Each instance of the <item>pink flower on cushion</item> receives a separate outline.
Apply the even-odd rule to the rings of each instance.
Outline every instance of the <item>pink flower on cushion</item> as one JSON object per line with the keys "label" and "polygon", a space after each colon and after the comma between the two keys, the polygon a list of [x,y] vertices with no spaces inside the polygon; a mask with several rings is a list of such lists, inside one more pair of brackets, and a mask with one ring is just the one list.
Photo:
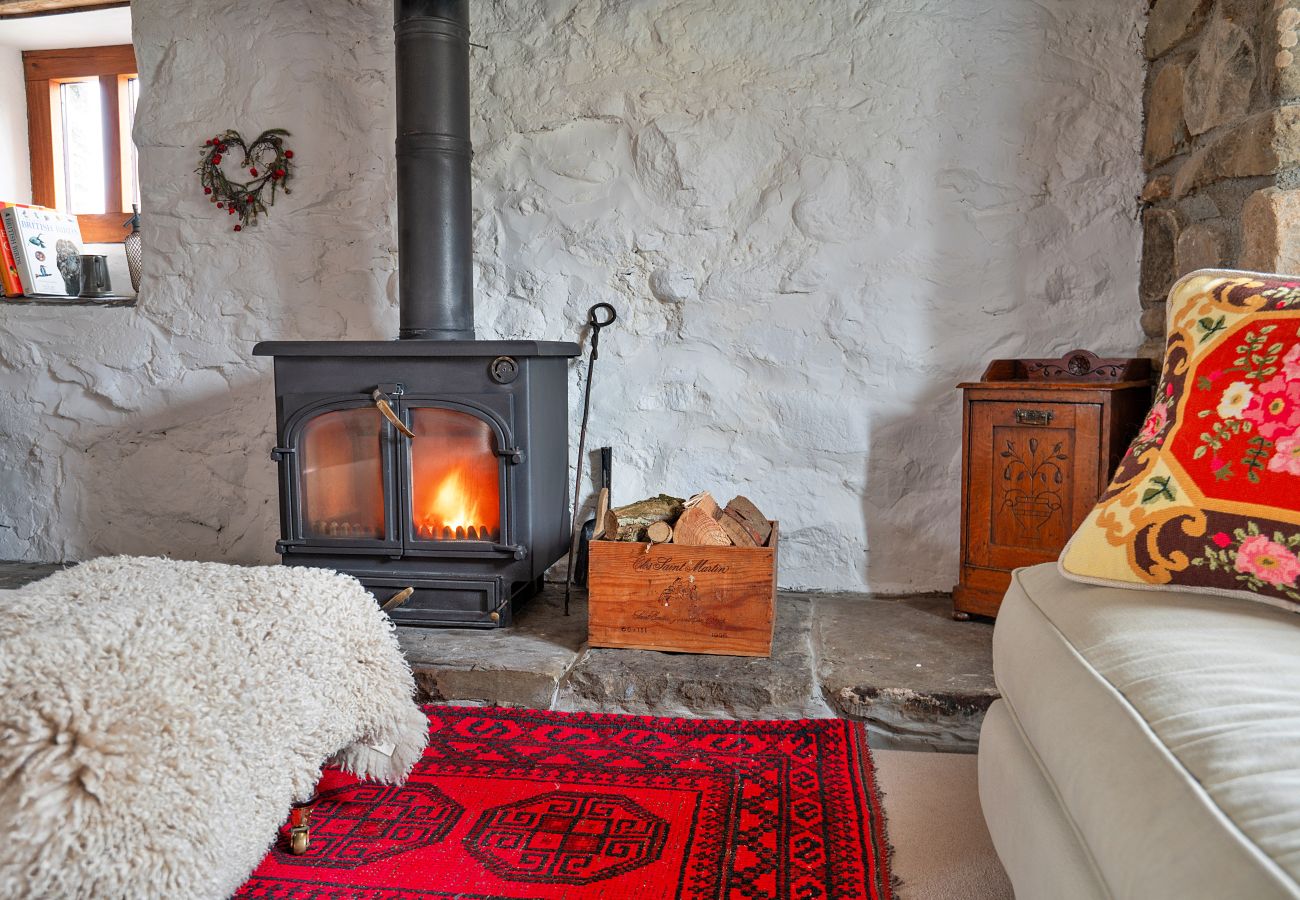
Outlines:
{"label": "pink flower on cushion", "polygon": [[1168,421],[1168,405],[1161,402],[1155,404],[1149,413],[1138,435],[1138,439],[1145,442],[1152,440],[1164,429]]}
{"label": "pink flower on cushion", "polygon": [[1300,343],[1296,343],[1283,358],[1283,370],[1285,377],[1289,380],[1300,380]]}
{"label": "pink flower on cushion", "polygon": [[1300,476],[1300,429],[1291,435],[1278,438],[1275,447],[1275,453],[1269,460],[1267,467],[1268,471]]}
{"label": "pink flower on cushion", "polygon": [[1260,385],[1249,405],[1241,414],[1242,418],[1254,422],[1259,433],[1266,438],[1273,439],[1280,434],[1288,433],[1300,426],[1300,381],[1288,381],[1285,376],[1279,375]]}
{"label": "pink flower on cushion", "polygon": [[1261,535],[1253,535],[1245,540],[1238,549],[1235,564],[1237,570],[1246,574],[1253,575],[1274,586],[1294,584],[1300,575],[1300,560],[1286,547]]}

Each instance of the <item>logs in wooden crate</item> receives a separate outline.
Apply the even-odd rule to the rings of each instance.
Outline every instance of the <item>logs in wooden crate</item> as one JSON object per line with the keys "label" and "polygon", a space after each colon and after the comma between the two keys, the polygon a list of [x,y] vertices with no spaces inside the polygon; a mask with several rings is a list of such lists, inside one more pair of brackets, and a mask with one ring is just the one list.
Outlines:
{"label": "logs in wooden crate", "polygon": [[765,546],[771,533],[770,523],[761,511],[745,496],[737,496],[723,509],[709,492],[703,491],[685,500],[663,494],[609,510],[609,518],[598,508],[598,528],[604,540],[656,543],[673,543],[697,546],[721,546],[760,547]]}
{"label": "logs in wooden crate", "polygon": [[777,522],[767,520],[749,500],[739,496],[724,508],[706,492],[684,501],[664,495],[613,509],[603,538],[591,541],[589,563],[589,643],[594,646],[746,656],[770,656],[777,580]]}

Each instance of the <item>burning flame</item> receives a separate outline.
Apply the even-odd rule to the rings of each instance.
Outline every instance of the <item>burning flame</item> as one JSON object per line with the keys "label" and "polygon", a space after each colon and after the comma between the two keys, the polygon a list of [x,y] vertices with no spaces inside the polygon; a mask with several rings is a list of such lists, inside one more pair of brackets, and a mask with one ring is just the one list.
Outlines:
{"label": "burning flame", "polygon": [[460,464],[442,469],[416,484],[415,525],[417,536],[426,539],[445,539],[495,540],[499,527],[499,495],[497,477],[494,467]]}
{"label": "burning flame", "polygon": [[500,533],[500,463],[493,449],[491,430],[485,421],[463,413],[433,408],[417,408],[413,416],[413,427],[416,433],[411,445],[412,524],[417,538],[423,540],[497,540]]}
{"label": "burning flame", "polygon": [[425,516],[425,521],[439,528],[478,527],[486,522],[480,511],[480,502],[467,485],[468,477],[463,467],[456,467],[443,479],[434,492]]}

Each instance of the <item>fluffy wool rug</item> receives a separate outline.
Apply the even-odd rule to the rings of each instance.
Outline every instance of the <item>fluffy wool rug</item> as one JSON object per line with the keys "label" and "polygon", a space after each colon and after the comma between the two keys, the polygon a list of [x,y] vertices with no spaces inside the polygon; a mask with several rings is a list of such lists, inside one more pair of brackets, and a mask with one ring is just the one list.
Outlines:
{"label": "fluffy wool rug", "polygon": [[890,900],[892,893],[885,825],[862,724],[840,720],[749,722],[672,719],[499,709],[429,707],[430,744],[403,788],[362,784],[343,773],[326,771],[313,818],[313,845],[304,856],[292,856],[282,839],[238,894],[239,900],[756,900]]}
{"label": "fluffy wool rug", "polygon": [[243,882],[271,845],[292,801],[309,797],[327,759],[363,778],[400,783],[420,756],[426,740],[426,720],[412,699],[414,681],[399,649],[392,624],[357,580],[324,570],[281,567],[252,568],[123,557],[86,563],[0,597],[0,897],[120,897],[225,898]]}

